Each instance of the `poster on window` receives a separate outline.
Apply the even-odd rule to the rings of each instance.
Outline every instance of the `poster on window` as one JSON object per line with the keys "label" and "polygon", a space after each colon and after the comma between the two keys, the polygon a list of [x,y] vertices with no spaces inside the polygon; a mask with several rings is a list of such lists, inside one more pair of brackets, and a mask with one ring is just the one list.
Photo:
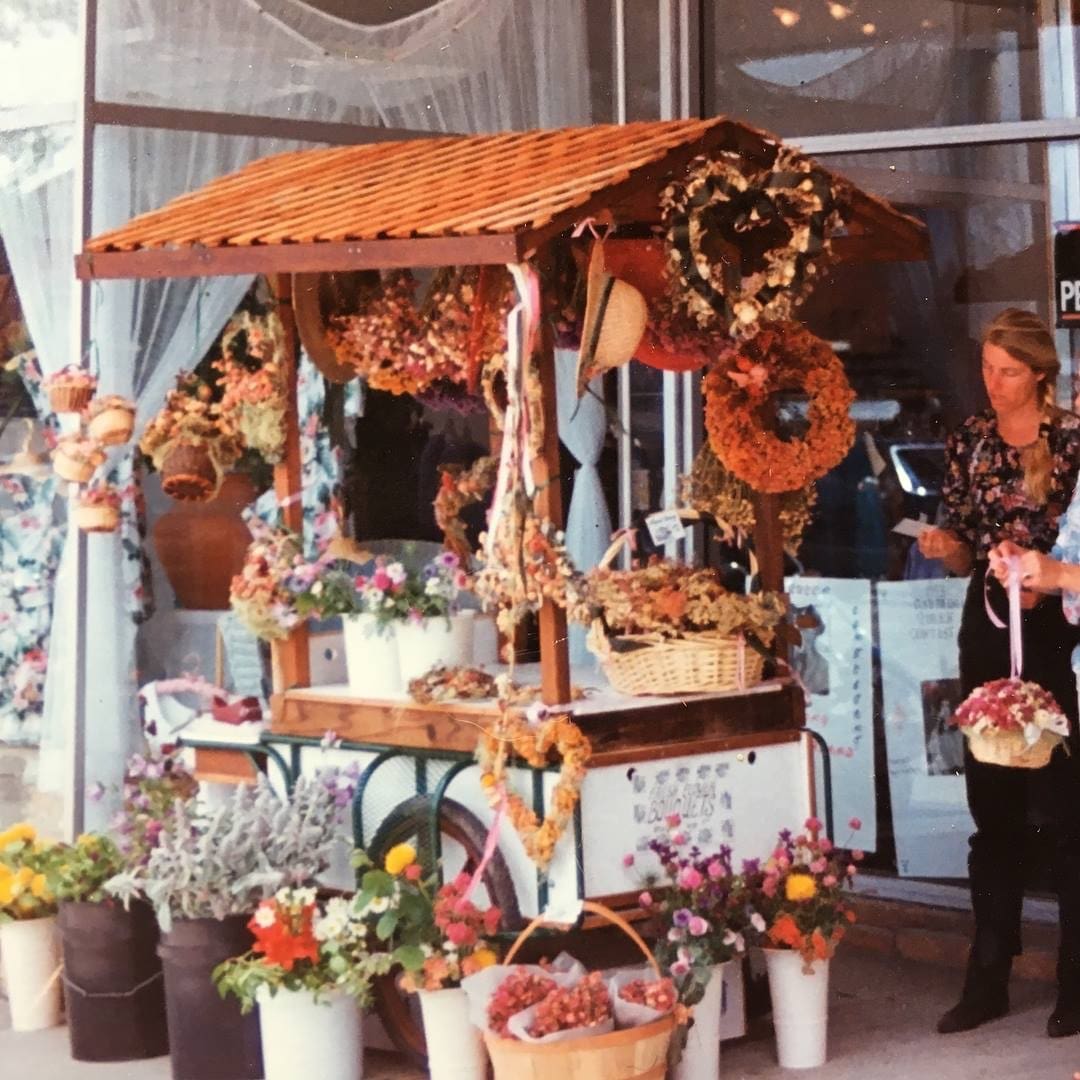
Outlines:
{"label": "poster on window", "polygon": [[[807,725],[822,735],[829,745],[833,791],[835,840],[871,851],[876,850],[875,773],[873,734],[872,636],[871,586],[868,580],[801,577],[789,577],[785,584],[802,637],[801,645],[792,649],[791,662],[807,694]],[[847,824],[853,817],[862,820],[861,830],[853,838]],[[817,792],[824,791],[820,761],[817,756]],[[823,796],[818,797],[819,812],[824,813]]]}
{"label": "poster on window", "polygon": [[881,583],[878,587],[878,612],[885,737],[899,875],[923,877],[967,877],[967,840],[972,830],[963,777],[963,736],[949,724],[950,716],[961,700],[956,639],[968,581],[955,579]]}

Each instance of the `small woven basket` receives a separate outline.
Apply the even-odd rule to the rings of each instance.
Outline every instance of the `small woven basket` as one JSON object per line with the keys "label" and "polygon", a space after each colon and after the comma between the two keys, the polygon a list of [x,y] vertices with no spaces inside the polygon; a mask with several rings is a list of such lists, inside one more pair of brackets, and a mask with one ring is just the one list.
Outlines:
{"label": "small woven basket", "polygon": [[[670,1015],[648,1024],[599,1035],[543,1044],[501,1038],[486,1032],[484,1038],[494,1070],[494,1080],[651,1080],[662,1080],[666,1076],[668,1048],[676,1022],[674,1016]],[[587,911],[601,916],[626,933],[643,954],[659,979],[661,974],[658,964],[643,940],[625,920],[602,905],[586,900],[582,907]],[[518,950],[537,928],[543,925],[543,919],[534,919],[521,933],[509,951],[504,962],[510,964]]]}
{"label": "small woven basket", "polygon": [[82,413],[94,397],[95,391],[94,386],[82,385],[66,385],[62,383],[49,387],[48,394],[51,411],[57,413]]}
{"label": "small woven basket", "polygon": [[665,638],[660,635],[624,635],[614,639],[621,646],[631,645],[636,647],[616,649],[603,633],[602,625],[595,624],[588,645],[598,657],[607,679],[617,692],[629,695],[659,695],[731,691],[749,688],[761,681],[765,658],[741,638],[707,631],[676,638]]}
{"label": "small woven basket", "polygon": [[973,757],[979,762],[1009,767],[1033,769],[1041,768],[1048,764],[1055,748],[1064,741],[1060,735],[1044,730],[1037,741],[1029,747],[1020,731],[966,732]]}
{"label": "small woven basket", "polygon": [[220,473],[210,448],[204,444],[179,442],[172,446],[163,458],[160,471],[163,491],[169,496],[179,501],[205,502],[215,498],[220,486]]}

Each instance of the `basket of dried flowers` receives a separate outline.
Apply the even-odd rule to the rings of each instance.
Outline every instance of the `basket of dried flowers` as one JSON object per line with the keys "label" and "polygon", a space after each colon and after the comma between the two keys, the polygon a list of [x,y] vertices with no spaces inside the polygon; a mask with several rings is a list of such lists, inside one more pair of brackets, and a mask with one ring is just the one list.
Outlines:
{"label": "basket of dried flowers", "polygon": [[[548,975],[534,968],[488,969],[484,983],[497,983],[487,1000],[484,1038],[497,1080],[608,1080],[614,1076],[627,1080],[662,1080],[666,1073],[669,1042],[681,1015],[670,979],[665,979],[651,951],[628,922],[602,905],[585,900],[583,908],[620,928],[642,952],[656,979],[636,979],[622,986],[624,980],[604,977],[600,972]],[[522,931],[506,956],[505,965],[510,965],[520,948],[545,921],[539,917]]]}
{"label": "basket of dried flowers", "polygon": [[53,453],[53,467],[56,474],[62,479],[74,483],[87,483],[97,469],[105,460],[105,453],[95,440],[76,435],[68,435],[60,438]]}
{"label": "basket of dried flowers", "polygon": [[120,522],[121,497],[117,489],[109,485],[91,488],[82,493],[74,512],[74,521],[78,528],[84,532],[107,533],[115,532]]}
{"label": "basket of dried flowers", "polygon": [[95,394],[98,381],[96,377],[82,367],[73,364],[65,367],[46,378],[43,384],[49,398],[50,408],[57,413],[81,413],[87,406]]}
{"label": "basket of dried flowers", "polygon": [[785,612],[784,600],[776,593],[742,595],[726,591],[717,573],[657,558],[630,570],[614,570],[610,565],[623,540],[614,543],[597,568],[588,574],[588,591],[596,614],[587,641],[613,688],[627,695],[654,695],[742,690],[761,681],[768,646]]}
{"label": "basket of dried flowers", "polygon": [[102,444],[110,446],[124,444],[130,439],[133,433],[135,421],[135,406],[133,402],[119,395],[109,395],[92,400],[87,410],[88,434]]}

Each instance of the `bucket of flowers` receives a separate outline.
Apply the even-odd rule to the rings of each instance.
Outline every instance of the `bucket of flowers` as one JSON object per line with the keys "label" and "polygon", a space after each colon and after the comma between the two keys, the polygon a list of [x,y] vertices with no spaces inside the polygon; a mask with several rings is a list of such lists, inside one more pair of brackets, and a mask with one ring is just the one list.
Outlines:
{"label": "bucket of flowers", "polygon": [[440,886],[437,875],[425,875],[414,848],[404,842],[390,849],[382,867],[372,866],[364,853],[358,851],[353,861],[363,872],[354,902],[357,913],[370,924],[376,937],[390,948],[393,962],[403,970],[397,984],[405,991],[417,994],[421,1007],[431,1080],[483,1080],[487,1073],[487,1059],[480,1033],[470,1022],[468,998],[461,988],[462,980],[497,963],[497,953],[490,939],[500,926],[501,912],[496,906],[482,909],[468,897],[472,880],[467,872]]}
{"label": "bucket of flowers", "polygon": [[212,974],[221,996],[236,996],[245,1014],[258,1004],[265,1080],[291,1080],[306,1073],[327,1080],[358,1080],[363,1074],[363,1047],[360,1009],[370,1003],[372,979],[389,971],[392,961],[387,950],[371,950],[368,924],[347,897],[335,897],[320,901],[313,888],[285,888],[260,903],[247,925],[255,939],[251,951],[221,963]]}
{"label": "bucket of flowers", "polygon": [[[821,822],[809,817],[799,835],[783,830],[770,857],[763,863],[754,860],[743,865],[750,925],[764,952],[768,973],[780,1067],[803,1068],[820,1066],[826,1060],[829,963],[848,926],[856,920],[847,895],[863,852],[838,849],[822,832]],[[853,832],[862,826],[856,818],[849,823]]]}
{"label": "bucket of flowers", "polygon": [[672,561],[655,559],[630,570],[615,570],[610,565],[621,543],[612,544],[599,566],[588,574],[588,591],[596,614],[587,641],[613,687],[624,694],[666,694],[744,689],[761,681],[765,653],[786,610],[782,596],[772,593],[742,595],[726,591],[716,570],[696,569]]}
{"label": "bucket of flowers", "polygon": [[56,925],[56,885],[62,854],[62,847],[54,842],[40,839],[34,827],[25,821],[0,832],[0,960],[10,1008],[12,1030],[29,1031],[57,1025],[61,1021],[60,954]]}
{"label": "bucket of flowers", "polygon": [[[677,1080],[695,1080],[719,1075],[720,1045],[725,980],[730,977],[729,968],[745,951],[745,933],[748,928],[743,880],[732,872],[730,848],[723,847],[711,854],[689,844],[679,813],[667,814],[668,839],[652,839],[647,848],[659,863],[662,872],[647,879],[649,887],[639,895],[639,903],[652,917],[655,955],[663,970],[673,979],[681,1003],[694,1009],[675,1073]],[[628,854],[623,860],[626,867],[635,865],[636,855]]]}

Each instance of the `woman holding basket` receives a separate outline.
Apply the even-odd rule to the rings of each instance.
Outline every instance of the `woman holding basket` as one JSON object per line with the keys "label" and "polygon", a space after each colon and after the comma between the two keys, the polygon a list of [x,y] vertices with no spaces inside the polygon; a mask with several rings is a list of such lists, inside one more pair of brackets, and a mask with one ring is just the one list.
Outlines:
{"label": "woman holding basket", "polygon": [[[1080,419],[1052,404],[1059,363],[1051,333],[1035,315],[1019,309],[1006,309],[990,323],[983,338],[982,373],[991,408],[968,419],[950,435],[946,447],[947,473],[942,492],[945,514],[941,527],[925,530],[918,539],[923,555],[941,559],[950,573],[971,575],[959,632],[960,687],[965,696],[983,684],[1011,674],[1006,592],[990,567],[1006,572],[1001,555],[1012,550],[1048,553],[1057,538],[1058,520],[1072,496],[1080,470]],[[1080,756],[1055,752],[1048,765],[1034,770],[977,762],[965,745],[965,774],[968,802],[976,830],[970,839],[969,876],[976,928],[961,999],[937,1024],[941,1034],[969,1030],[1008,1012],[1008,982],[1013,956],[1020,952],[1020,922],[1026,872],[1036,851],[1045,850],[1052,867],[1061,909],[1058,1003],[1048,1022],[1048,1034],[1058,1036],[1080,1033]],[[1048,689],[1070,721],[1070,743],[1077,745],[1077,693],[1070,657],[1078,635],[1057,604],[1035,591],[1029,578],[1021,596],[1024,678]]]}

